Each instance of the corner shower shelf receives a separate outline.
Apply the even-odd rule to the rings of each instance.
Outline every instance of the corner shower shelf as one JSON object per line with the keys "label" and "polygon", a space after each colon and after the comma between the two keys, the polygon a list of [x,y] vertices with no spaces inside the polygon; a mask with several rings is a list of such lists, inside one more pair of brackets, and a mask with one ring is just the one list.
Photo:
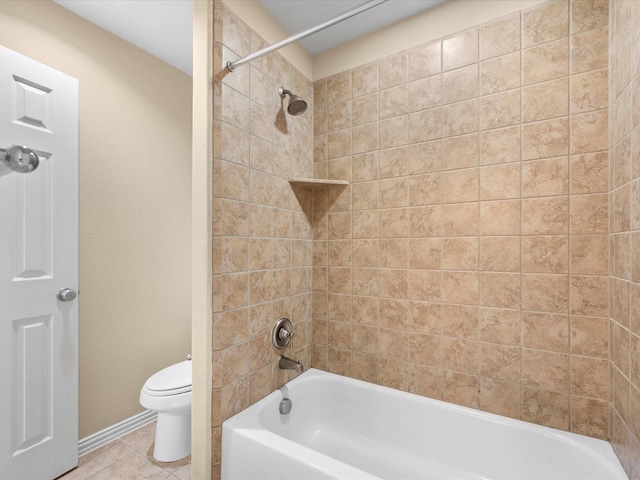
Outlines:
{"label": "corner shower shelf", "polygon": [[349,185],[349,181],[345,180],[318,179],[302,178],[291,178],[288,182],[292,185],[300,186],[312,189],[317,189],[326,188],[334,186],[345,186]]}

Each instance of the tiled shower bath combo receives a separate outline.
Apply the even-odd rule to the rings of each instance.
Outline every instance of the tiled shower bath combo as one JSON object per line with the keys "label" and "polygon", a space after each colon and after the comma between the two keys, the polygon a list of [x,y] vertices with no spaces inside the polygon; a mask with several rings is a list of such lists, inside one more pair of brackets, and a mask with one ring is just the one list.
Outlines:
{"label": "tiled shower bath combo", "polygon": [[[315,368],[525,421],[611,441],[628,475],[640,477],[640,54],[640,1],[558,0],[536,6],[311,83],[279,54],[268,55],[228,74],[225,63],[253,52],[266,43],[221,2],[214,3],[214,190],[213,463],[219,475],[222,422],[281,387],[294,374],[278,370],[269,335],[275,318],[290,317],[297,335],[285,354]],[[283,114],[279,86],[297,93],[310,104],[306,114],[294,117]],[[298,177],[349,180],[349,185],[315,189],[291,185],[287,179]]]}

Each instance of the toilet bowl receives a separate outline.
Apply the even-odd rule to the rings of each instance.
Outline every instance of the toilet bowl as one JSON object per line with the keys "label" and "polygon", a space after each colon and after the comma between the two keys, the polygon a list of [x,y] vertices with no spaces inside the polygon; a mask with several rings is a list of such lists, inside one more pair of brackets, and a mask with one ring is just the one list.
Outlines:
{"label": "toilet bowl", "polygon": [[187,360],[170,366],[152,375],[145,383],[140,392],[139,402],[144,407],[157,413],[155,444],[153,455],[156,460],[164,462],[170,462],[178,460],[191,454],[191,402],[192,380],[191,360]]}

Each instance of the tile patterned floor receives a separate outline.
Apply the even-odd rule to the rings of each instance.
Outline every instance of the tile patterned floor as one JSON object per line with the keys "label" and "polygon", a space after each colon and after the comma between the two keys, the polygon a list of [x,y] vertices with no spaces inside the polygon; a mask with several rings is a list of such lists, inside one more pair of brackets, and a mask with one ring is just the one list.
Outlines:
{"label": "tile patterned floor", "polygon": [[129,433],[125,436],[81,457],[77,468],[58,478],[57,480],[191,480],[190,457],[171,463],[157,462],[152,456],[155,432],[155,422]]}

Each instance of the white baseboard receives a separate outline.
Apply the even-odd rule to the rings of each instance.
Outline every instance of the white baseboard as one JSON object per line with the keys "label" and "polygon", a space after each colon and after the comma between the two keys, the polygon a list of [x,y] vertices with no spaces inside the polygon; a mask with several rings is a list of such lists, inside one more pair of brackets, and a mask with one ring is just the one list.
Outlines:
{"label": "white baseboard", "polygon": [[124,420],[107,428],[80,440],[78,446],[78,455],[82,456],[100,447],[125,435],[130,432],[150,423],[154,421],[157,416],[157,412],[148,410]]}

